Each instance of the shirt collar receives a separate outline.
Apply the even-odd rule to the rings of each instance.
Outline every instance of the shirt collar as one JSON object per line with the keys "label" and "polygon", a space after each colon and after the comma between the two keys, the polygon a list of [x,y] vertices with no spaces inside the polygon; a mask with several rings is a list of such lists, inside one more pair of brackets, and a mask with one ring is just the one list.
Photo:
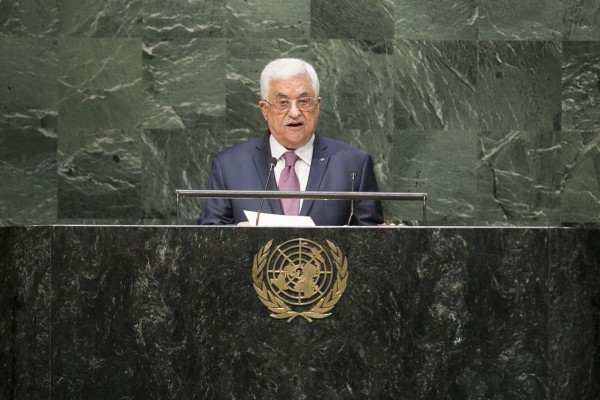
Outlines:
{"label": "shirt collar", "polygon": [[[310,166],[311,165],[313,150],[313,146],[315,138],[315,134],[313,134],[308,142],[304,145],[299,148],[294,150],[295,152],[301,160]],[[279,160],[285,152],[289,151],[277,141],[272,134],[269,137],[270,148],[271,150],[271,155]]]}

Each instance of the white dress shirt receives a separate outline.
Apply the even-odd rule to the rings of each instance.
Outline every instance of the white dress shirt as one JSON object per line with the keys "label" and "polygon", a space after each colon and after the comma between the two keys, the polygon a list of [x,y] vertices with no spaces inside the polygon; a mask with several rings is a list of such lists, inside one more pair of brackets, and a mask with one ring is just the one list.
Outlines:
{"label": "white dress shirt", "polygon": [[[298,177],[301,191],[305,191],[307,185],[313,153],[313,145],[315,137],[313,134],[307,143],[294,151],[298,155],[299,159],[295,165],[295,171]],[[282,155],[289,150],[283,146],[270,134],[270,148],[272,157],[279,159],[274,169],[274,174],[278,186],[280,176],[285,166],[285,159]],[[302,207],[302,199],[301,201],[300,207]]]}

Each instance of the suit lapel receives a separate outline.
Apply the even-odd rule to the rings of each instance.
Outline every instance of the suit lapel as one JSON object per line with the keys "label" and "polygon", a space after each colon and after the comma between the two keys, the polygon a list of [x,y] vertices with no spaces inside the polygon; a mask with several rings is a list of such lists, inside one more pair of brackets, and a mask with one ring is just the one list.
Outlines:
{"label": "suit lapel", "polygon": [[[315,140],[313,146],[313,152],[309,176],[306,188],[306,191],[318,191],[324,176],[329,160],[329,154],[327,151],[327,145],[322,141],[320,136],[315,133]],[[300,213],[300,215],[304,216],[308,215],[312,206],[313,206],[314,200],[304,200]]]}
{"label": "suit lapel", "polygon": [[[271,156],[269,141],[269,133],[266,133],[263,139],[257,147],[257,151],[253,158],[257,174],[260,180],[260,187],[256,190],[263,190],[268,176],[269,170],[268,164],[270,160]],[[270,207],[272,213],[277,213],[282,214],[283,212],[281,205],[280,200],[276,199],[267,199],[265,200]],[[267,190],[278,190],[275,177],[273,172],[270,179]]]}

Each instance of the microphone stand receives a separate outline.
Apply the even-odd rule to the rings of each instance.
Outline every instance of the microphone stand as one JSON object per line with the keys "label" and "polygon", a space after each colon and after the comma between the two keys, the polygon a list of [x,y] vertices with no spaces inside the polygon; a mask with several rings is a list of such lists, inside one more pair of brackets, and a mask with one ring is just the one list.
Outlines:
{"label": "microphone stand", "polygon": [[[265,185],[264,190],[265,191],[266,191],[274,168],[278,160],[274,157],[272,157],[269,162],[269,171]],[[259,220],[265,198],[263,197],[261,200],[257,213],[255,224],[255,226],[258,226],[259,222]]]}
{"label": "microphone stand", "polygon": [[[349,226],[354,213],[354,199],[352,199],[351,202],[351,210],[347,223],[348,227]],[[356,172],[352,172],[350,175],[352,183],[351,190],[353,194],[355,190],[355,184]]]}

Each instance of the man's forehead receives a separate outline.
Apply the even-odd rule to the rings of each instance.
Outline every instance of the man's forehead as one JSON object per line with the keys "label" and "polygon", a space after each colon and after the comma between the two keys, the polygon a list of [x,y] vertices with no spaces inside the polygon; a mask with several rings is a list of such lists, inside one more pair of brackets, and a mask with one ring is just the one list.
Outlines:
{"label": "man's forehead", "polygon": [[272,80],[270,83],[270,90],[271,94],[278,96],[288,96],[292,93],[296,95],[311,95],[313,91],[313,88],[309,78],[302,76],[300,77],[295,77],[287,79],[277,80]]}

